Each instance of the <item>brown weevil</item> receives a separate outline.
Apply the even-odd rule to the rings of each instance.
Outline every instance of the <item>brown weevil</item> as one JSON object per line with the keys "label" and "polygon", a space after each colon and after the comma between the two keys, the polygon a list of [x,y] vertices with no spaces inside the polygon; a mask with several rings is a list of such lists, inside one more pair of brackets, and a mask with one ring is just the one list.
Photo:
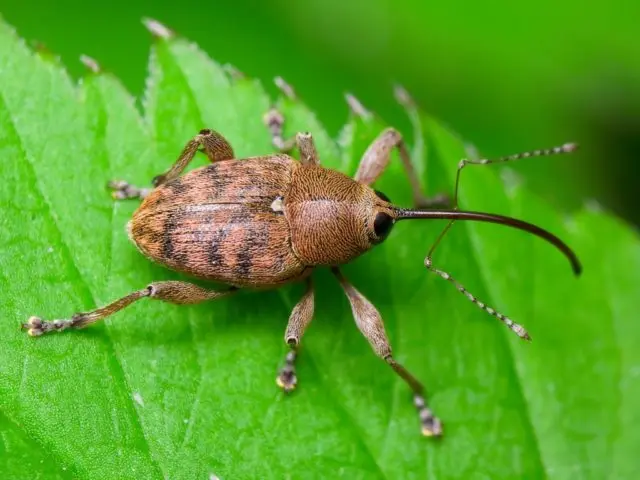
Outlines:
{"label": "brown weevil", "polygon": [[[463,160],[459,164],[452,207],[445,208],[442,197],[429,200],[423,196],[402,136],[394,129],[387,129],[366,149],[354,178],[321,166],[311,133],[298,133],[291,142],[282,139],[283,116],[273,108],[264,118],[279,153],[236,160],[231,145],[218,133],[206,128],[189,141],[177,160],[169,170],[153,179],[153,188],[141,189],[122,181],[109,182],[115,199],[139,198],[143,201],[128,224],[129,237],[145,256],[169,268],[201,279],[220,282],[230,287],[224,290],[213,290],[183,281],[156,282],[93,311],[75,314],[70,319],[46,321],[34,316],[22,325],[32,336],[86,326],[113,314],[142,298],[156,299],[177,304],[194,304],[227,296],[242,288],[271,288],[297,281],[306,281],[306,291],[290,315],[284,338],[290,349],[276,382],[286,393],[295,388],[297,381],[294,366],[301,338],[312,318],[314,310],[314,289],[310,275],[315,267],[326,266],[335,274],[349,301],[357,326],[373,348],[411,388],[424,436],[440,436],[443,426],[428,407],[421,383],[394,359],[379,311],[340,273],[339,267],[384,241],[397,221],[408,219],[446,219],[451,220],[425,259],[425,266],[450,282],[473,303],[502,322],[521,338],[529,338],[523,327],[478,300],[447,273],[434,267],[431,260],[433,251],[454,220],[468,220],[498,223],[529,232],[550,242],[568,257],[576,274],[581,270],[577,257],[558,237],[536,226],[513,218],[487,213],[457,210],[457,196],[460,172],[466,164],[489,164],[533,156],[567,153],[576,149],[574,144],[520,154],[495,160]],[[385,195],[370,187],[387,167],[393,148],[398,152],[411,184],[416,209],[396,207]],[[212,163],[180,175],[200,149]],[[300,154],[299,162],[286,153],[295,144]]]}

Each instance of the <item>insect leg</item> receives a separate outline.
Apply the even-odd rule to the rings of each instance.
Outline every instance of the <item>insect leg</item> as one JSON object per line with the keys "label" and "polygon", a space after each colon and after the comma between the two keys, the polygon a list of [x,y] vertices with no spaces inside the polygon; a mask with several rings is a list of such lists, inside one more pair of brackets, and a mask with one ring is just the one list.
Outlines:
{"label": "insect leg", "polygon": [[284,339],[291,349],[287,354],[284,365],[276,379],[276,384],[287,393],[293,390],[297,384],[297,378],[295,372],[295,363],[301,338],[312,319],[314,310],[314,288],[310,277],[307,281],[307,287],[305,293],[302,298],[295,306],[290,316],[285,333]]}
{"label": "insect leg", "polygon": [[127,181],[121,180],[112,180],[107,183],[107,187],[112,191],[112,198],[116,200],[133,199],[138,198],[142,200],[154,189],[150,187],[137,187],[128,183]]}
{"label": "insect leg", "polygon": [[[514,322],[508,317],[498,312],[477,299],[476,297],[469,292],[447,272],[435,268],[432,263],[432,257],[434,252],[443,239],[456,221],[452,219],[442,230],[431,247],[425,259],[425,266],[432,271],[451,283],[471,301],[484,311],[495,317],[506,325],[520,337],[526,340],[530,340],[530,336],[522,326]],[[455,184],[452,210],[458,210],[458,199],[461,174],[462,169],[467,165],[488,165],[496,163],[504,163],[530,157],[560,154],[573,152],[577,149],[577,145],[572,143],[567,143],[563,145],[551,148],[531,151],[493,159],[482,159],[476,160],[462,159],[458,164]]]}
{"label": "insect leg", "polygon": [[26,323],[22,324],[22,328],[27,330],[28,335],[39,336],[46,333],[61,331],[71,328],[78,329],[99,321],[123,309],[142,298],[156,299],[176,304],[194,304],[227,296],[238,289],[234,287],[224,291],[210,290],[187,282],[177,281],[164,281],[150,284],[146,288],[135,291],[105,306],[89,312],[76,313],[69,319],[63,319],[47,321],[35,316],[30,317]]}
{"label": "insect leg", "polygon": [[389,164],[391,151],[395,148],[397,149],[411,185],[415,205],[421,207],[443,206],[449,203],[448,197],[443,195],[439,195],[433,198],[428,198],[423,195],[418,177],[413,166],[407,149],[401,134],[396,130],[392,128],[387,128],[371,144],[365,152],[361,160],[357,171],[354,177],[356,180],[367,185],[373,184],[380,176]]}
{"label": "insect leg", "polygon": [[296,145],[295,138],[290,138],[286,140],[283,137],[284,116],[274,107],[273,107],[263,115],[263,123],[267,126],[272,137],[272,145],[282,153],[290,153]]}
{"label": "insect leg", "polygon": [[[198,151],[202,151],[208,158],[212,162],[233,159],[234,155],[233,149],[225,138],[217,132],[209,129],[202,130],[187,143],[177,160],[168,171],[155,177],[152,181],[154,188],[178,177],[187,166],[193,159]],[[148,188],[138,188],[131,185],[125,181],[115,180],[108,183],[108,187],[113,190],[112,195],[114,199],[144,198],[152,190]]]}
{"label": "insect leg", "polygon": [[381,316],[377,310],[341,273],[338,268],[333,268],[332,271],[338,279],[349,300],[356,323],[359,329],[369,342],[376,354],[387,362],[393,369],[409,386],[413,392],[414,402],[421,422],[423,436],[440,436],[442,432],[442,425],[439,419],[434,416],[426,401],[423,385],[401,365],[394,360]]}
{"label": "insect leg", "polygon": [[[273,106],[263,117],[263,121],[271,133],[273,146],[283,153],[290,153],[296,145],[300,153],[301,163],[319,165],[319,157],[311,134],[307,132],[300,132],[296,134],[295,138],[284,139],[283,134],[284,116]],[[284,96],[294,100],[296,97],[293,88],[281,77],[275,77],[274,82]]]}
{"label": "insect leg", "polygon": [[300,159],[301,163],[318,165],[320,163],[319,158],[312,135],[308,132],[298,132],[295,137],[284,140],[283,135],[284,116],[275,108],[271,108],[263,117],[264,123],[268,127],[272,137],[272,142],[273,146],[283,153],[290,153],[296,145],[300,153]]}
{"label": "insect leg", "polygon": [[[272,145],[282,153],[288,153],[295,147],[296,143],[295,138],[290,138],[286,140],[283,137],[284,116],[273,106],[263,115],[263,121],[270,131],[272,138]],[[274,83],[284,96],[290,99],[295,100],[296,97],[293,88],[280,76],[274,78]]]}
{"label": "insect leg", "polygon": [[307,132],[298,132],[295,137],[296,143],[300,153],[300,160],[302,164],[309,165],[309,164],[318,165],[320,164],[319,156],[311,133]]}

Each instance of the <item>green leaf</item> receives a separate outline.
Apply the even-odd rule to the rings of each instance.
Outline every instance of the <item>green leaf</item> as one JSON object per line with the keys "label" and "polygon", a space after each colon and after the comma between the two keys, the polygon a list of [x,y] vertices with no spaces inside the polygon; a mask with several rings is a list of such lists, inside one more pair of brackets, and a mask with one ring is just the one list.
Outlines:
{"label": "green leaf", "polygon": [[[156,280],[181,277],[146,260],[128,240],[124,228],[137,202],[112,202],[104,186],[113,177],[143,185],[170,165],[188,139],[204,127],[224,132],[240,158],[274,151],[261,117],[272,103],[257,81],[233,79],[194,45],[180,39],[158,40],[152,52],[143,116],[117,79],[105,74],[90,75],[76,86],[57,62],[28,50],[7,25],[0,23],[0,168],[4,181],[0,193],[0,286],[2,290],[0,328],[0,470],[5,478],[260,478],[630,478],[635,471],[640,417],[634,401],[640,396],[636,290],[640,282],[640,246],[636,233],[606,214],[586,210],[566,219],[518,185],[501,181],[496,169],[479,167],[463,172],[462,207],[510,214],[545,226],[576,248],[584,264],[584,277],[573,279],[564,258],[542,241],[498,226],[457,224],[436,252],[434,264],[450,272],[482,300],[526,325],[535,342],[525,345],[498,322],[477,309],[446,282],[425,270],[422,261],[441,223],[401,222],[385,243],[344,268],[346,275],[381,311],[398,361],[425,382],[431,405],[445,423],[445,438],[438,442],[421,438],[408,389],[374,353],[355,327],[347,300],[329,272],[317,272],[316,317],[306,334],[298,364],[299,392],[284,398],[273,382],[287,350],[282,339],[288,315],[302,293],[301,285],[261,293],[248,292],[211,304],[181,307],[147,300],[134,304],[101,325],[33,340],[16,327],[32,314],[55,319],[105,303]],[[324,165],[353,174],[364,149],[386,125],[381,119],[351,116],[337,143],[328,136],[312,112],[297,100],[281,99],[276,102],[286,118],[286,135],[305,129],[313,133]],[[414,109],[409,112],[415,128],[414,161],[428,192],[451,191],[458,159],[466,154],[463,144],[435,120]],[[399,204],[409,205],[412,195],[396,154],[377,187]]]}

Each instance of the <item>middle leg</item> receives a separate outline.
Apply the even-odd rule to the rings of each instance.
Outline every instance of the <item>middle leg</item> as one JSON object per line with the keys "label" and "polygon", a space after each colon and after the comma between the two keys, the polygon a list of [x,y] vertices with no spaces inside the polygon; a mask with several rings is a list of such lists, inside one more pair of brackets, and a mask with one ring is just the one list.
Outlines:
{"label": "middle leg", "polygon": [[413,398],[422,426],[422,434],[426,436],[440,436],[442,432],[442,422],[434,416],[426,401],[423,385],[407,370],[393,358],[390,344],[386,334],[381,316],[373,304],[362,295],[342,274],[337,267],[331,270],[339,281],[350,303],[355,320],[359,329],[369,342],[377,356],[385,360],[390,366],[410,387],[413,393]]}
{"label": "middle leg", "polygon": [[285,358],[285,364],[280,371],[276,381],[277,385],[286,393],[291,392],[297,386],[297,378],[295,372],[295,361],[297,357],[300,341],[307,327],[312,319],[314,311],[314,288],[311,278],[308,278],[305,293],[300,301],[296,305],[291,313],[285,333],[285,342],[289,345],[290,349]]}

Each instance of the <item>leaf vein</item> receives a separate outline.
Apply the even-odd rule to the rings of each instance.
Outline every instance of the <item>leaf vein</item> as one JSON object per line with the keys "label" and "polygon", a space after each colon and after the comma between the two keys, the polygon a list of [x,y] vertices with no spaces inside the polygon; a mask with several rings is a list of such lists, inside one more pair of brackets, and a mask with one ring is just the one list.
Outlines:
{"label": "leaf vein", "polygon": [[[82,272],[79,268],[66,240],[63,235],[62,231],[57,222],[56,217],[48,196],[45,195],[42,187],[39,183],[34,164],[28,151],[23,143],[17,126],[9,110],[8,111],[10,121],[19,143],[18,147],[24,154],[24,158],[35,179],[33,186],[39,196],[42,198],[47,210],[47,214],[51,219],[51,223],[59,237],[61,246],[61,252],[64,257],[68,258],[71,266],[75,271],[80,280],[82,289],[87,292],[95,304],[95,297]],[[112,339],[107,332],[107,339],[110,347],[118,363],[119,370],[116,372],[112,370],[112,374],[121,379],[128,391],[132,392],[125,376],[123,368]],[[145,440],[147,449],[151,463],[157,465],[150,453],[149,443],[143,428],[141,420],[130,395],[127,396],[135,413],[134,418],[135,422],[140,429],[142,436]],[[51,93],[47,98],[51,98]],[[3,97],[3,103],[6,103]]]}

